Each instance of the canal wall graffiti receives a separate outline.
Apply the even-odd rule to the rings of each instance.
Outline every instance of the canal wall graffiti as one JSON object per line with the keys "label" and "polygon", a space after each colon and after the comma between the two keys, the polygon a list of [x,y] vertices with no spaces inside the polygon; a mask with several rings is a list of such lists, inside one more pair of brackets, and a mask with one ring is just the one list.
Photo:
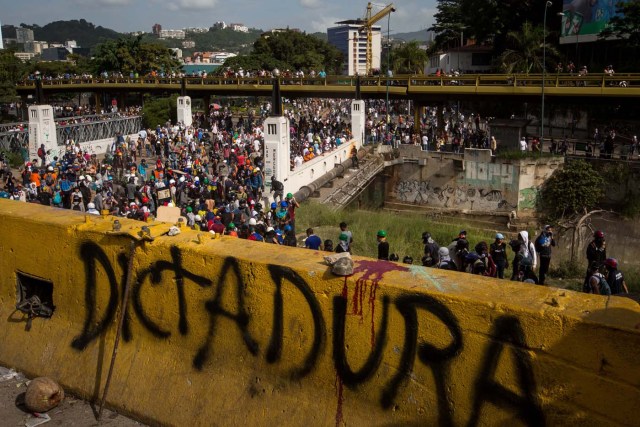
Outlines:
{"label": "canal wall graffiti", "polygon": [[[153,242],[139,243],[133,259],[130,297],[123,307],[130,237],[111,234],[111,220],[34,206],[0,199],[0,271],[0,364],[15,367],[33,375],[50,375],[71,391],[91,400],[104,387],[119,314],[124,311],[123,334],[109,396],[110,405],[141,420],[169,425],[206,424],[206,420],[225,420],[230,423],[306,425],[391,424],[454,425],[515,424],[538,425],[574,424],[588,419],[591,423],[629,425],[636,419],[633,403],[640,398],[640,373],[632,369],[640,339],[640,307],[631,300],[586,295],[489,279],[458,273],[355,257],[353,276],[335,277],[323,262],[321,252],[249,242],[231,238],[212,239],[209,234],[186,230],[176,236],[157,236]],[[26,331],[27,318],[15,309],[19,288],[50,284],[53,317],[32,319]],[[33,257],[34,241],[57,245],[51,260]],[[123,229],[135,232],[141,223],[121,219]],[[619,396],[604,405],[602,394]]]}
{"label": "canal wall graffiti", "polygon": [[387,192],[386,201],[392,203],[396,202],[448,210],[462,210],[481,213],[505,212],[529,215],[535,213],[535,195],[540,187],[562,163],[561,159],[550,158],[538,159],[503,160],[485,154],[485,150],[466,150],[464,160],[432,157],[426,156],[419,161],[393,165],[388,168]]}

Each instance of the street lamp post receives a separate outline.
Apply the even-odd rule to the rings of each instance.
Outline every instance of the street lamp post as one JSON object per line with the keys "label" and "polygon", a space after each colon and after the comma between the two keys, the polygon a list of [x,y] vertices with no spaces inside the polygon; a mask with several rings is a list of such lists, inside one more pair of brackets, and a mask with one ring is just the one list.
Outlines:
{"label": "street lamp post", "polygon": [[[391,13],[388,14],[387,37],[387,69],[386,92],[386,102],[385,106],[386,112],[386,132],[388,137],[390,130],[390,122],[389,99],[389,81],[391,77],[390,62],[391,45],[390,38],[390,21]],[[393,142],[391,140],[392,144],[393,146]]]}
{"label": "street lamp post", "polygon": [[544,132],[544,121],[545,87],[546,60],[546,23],[547,11],[548,7],[552,6],[552,2],[549,0],[545,3],[544,15],[543,20],[543,58],[542,81],[541,110],[541,124],[540,147],[540,154],[543,150]]}

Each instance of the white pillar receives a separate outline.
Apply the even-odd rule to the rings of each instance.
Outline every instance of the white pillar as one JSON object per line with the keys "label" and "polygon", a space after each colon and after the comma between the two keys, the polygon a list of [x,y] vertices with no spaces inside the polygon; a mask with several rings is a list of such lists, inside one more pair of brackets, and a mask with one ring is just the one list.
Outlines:
{"label": "white pillar", "polygon": [[29,121],[29,145],[28,149],[29,153],[29,159],[39,159],[37,153],[42,143],[45,147],[45,151],[49,153],[46,160],[49,161],[55,156],[60,156],[60,151],[57,142],[56,125],[54,119],[53,108],[49,105],[36,105],[28,107]]}
{"label": "white pillar", "polygon": [[364,144],[366,119],[365,110],[365,102],[362,100],[353,100],[351,106],[351,129],[353,138],[356,142],[356,148],[359,149]]}
{"label": "white pillar", "polygon": [[177,120],[182,123],[186,126],[191,126],[193,122],[191,104],[191,98],[188,96],[182,96],[177,98]]}
{"label": "white pillar", "polygon": [[264,125],[265,136],[264,139],[264,173],[265,195],[269,195],[271,183],[271,177],[275,176],[277,180],[284,184],[284,194],[290,192],[295,193],[299,188],[293,188],[289,182],[290,166],[290,147],[289,120],[281,116],[279,117],[270,117],[265,120]]}

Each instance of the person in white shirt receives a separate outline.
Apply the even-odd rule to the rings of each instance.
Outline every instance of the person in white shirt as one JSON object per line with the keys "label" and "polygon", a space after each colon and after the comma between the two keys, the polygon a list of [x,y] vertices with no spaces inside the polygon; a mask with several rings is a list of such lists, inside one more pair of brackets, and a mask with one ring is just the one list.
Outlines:
{"label": "person in white shirt", "polygon": [[522,137],[520,140],[520,151],[522,152],[526,152],[527,150],[527,143],[525,137]]}

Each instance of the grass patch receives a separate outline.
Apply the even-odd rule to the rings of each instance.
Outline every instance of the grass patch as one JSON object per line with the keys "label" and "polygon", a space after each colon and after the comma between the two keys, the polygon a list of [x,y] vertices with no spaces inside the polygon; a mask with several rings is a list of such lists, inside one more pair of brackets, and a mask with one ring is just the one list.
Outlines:
{"label": "grass patch", "polygon": [[[378,230],[383,229],[387,231],[391,254],[396,252],[401,260],[406,255],[412,256],[415,264],[420,264],[424,248],[421,237],[424,231],[429,231],[440,246],[447,246],[457,236],[460,230],[467,230],[471,250],[478,243],[484,240],[489,244],[494,241],[495,232],[467,225],[462,218],[457,225],[439,223],[429,219],[419,213],[396,213],[384,211],[347,210],[335,212],[328,207],[313,201],[305,201],[296,212],[296,231],[301,235],[309,227],[314,228],[315,233],[324,240],[331,239],[337,247],[340,232],[339,223],[345,221],[353,234],[354,242],[352,249],[354,255],[377,258],[377,245],[376,234]],[[550,286],[578,291],[582,291],[582,284],[586,270],[585,262],[573,262],[552,259],[551,268],[545,283]],[[631,293],[640,293],[640,268],[622,266],[622,270],[627,284]],[[505,233],[501,230],[507,241],[516,238],[517,232]],[[508,254],[510,266],[514,255],[509,247]],[[534,239],[538,233],[534,230],[529,230],[529,235]],[[505,277],[511,277],[511,269],[506,269]]]}
{"label": "grass patch", "polygon": [[387,232],[391,253],[397,253],[401,260],[406,255],[412,256],[414,263],[420,263],[423,253],[424,247],[421,236],[424,231],[429,231],[437,243],[442,246],[447,246],[458,234],[463,229],[467,231],[471,247],[483,240],[489,244],[494,241],[495,232],[465,226],[463,223],[456,225],[436,223],[426,218],[423,214],[415,213],[394,213],[383,211],[346,210],[335,213],[325,206],[313,201],[309,201],[302,204],[296,215],[296,228],[298,233],[304,233],[307,227],[312,227],[318,236],[324,240],[331,239],[337,245],[340,232],[339,223],[345,221],[353,234],[354,242],[352,249],[353,254],[368,257],[377,258],[377,245],[376,234],[378,230],[383,229]]}

